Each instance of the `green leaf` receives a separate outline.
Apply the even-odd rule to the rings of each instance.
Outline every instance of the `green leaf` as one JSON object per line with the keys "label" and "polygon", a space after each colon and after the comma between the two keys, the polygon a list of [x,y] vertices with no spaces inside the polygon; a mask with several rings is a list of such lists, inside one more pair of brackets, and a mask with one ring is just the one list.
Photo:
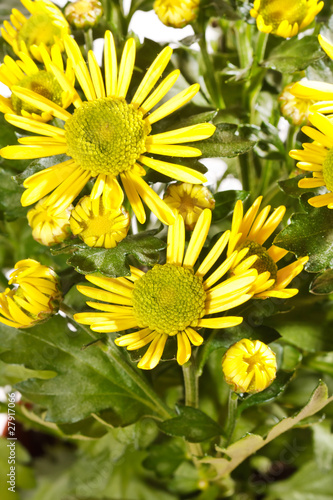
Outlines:
{"label": "green leaf", "polygon": [[263,66],[287,74],[306,69],[309,65],[318,60],[323,58],[325,55],[319,46],[317,36],[306,36],[301,39],[295,38],[283,42],[271,51],[268,58],[263,62]]}
{"label": "green leaf", "polygon": [[164,421],[158,424],[159,428],[168,435],[184,437],[187,441],[194,442],[200,442],[222,434],[222,429],[217,423],[204,413],[198,409],[186,406],[178,406],[177,409],[179,416]]}
{"label": "green leaf", "polygon": [[51,249],[51,254],[56,255],[63,253],[73,253],[66,263],[73,266],[78,273],[85,274],[99,272],[106,276],[111,277],[126,276],[130,275],[130,268],[127,260],[129,255],[133,256],[142,264],[152,266],[158,263],[160,257],[159,252],[166,248],[166,243],[153,236],[160,230],[157,229],[128,236],[115,247],[111,249],[97,248],[91,248],[78,239],[56,246]]}
{"label": "green leaf", "polygon": [[[223,458],[204,457],[200,462],[210,464],[215,467],[218,477],[221,477],[231,472],[248,457],[260,449],[278,436],[289,430],[304,419],[317,413],[329,403],[333,400],[333,396],[328,399],[328,393],[327,386],[321,381],[315,390],[306,406],[291,417],[285,418],[271,428],[265,437],[255,434],[248,434],[228,447],[224,449],[217,447],[217,450],[224,454]],[[279,498],[287,498],[283,496]]]}
{"label": "green leaf", "polygon": [[[228,123],[220,123],[216,125],[216,130],[213,136],[200,143],[199,149],[200,148],[203,157],[211,158],[212,157],[226,157],[231,158],[247,152],[253,149],[256,144],[256,141],[250,140],[241,135],[241,128],[234,124]],[[189,146],[198,147],[198,143],[188,143]]]}
{"label": "green leaf", "polygon": [[237,201],[239,200],[244,201],[247,199],[250,193],[247,191],[227,190],[214,194],[215,203],[215,207],[212,213],[212,217],[213,221],[218,221],[223,219],[229,215],[233,210]]}
{"label": "green leaf", "polygon": [[173,474],[173,473],[186,458],[186,453],[184,449],[180,447],[177,443],[170,441],[162,444],[153,446],[148,449],[148,455],[143,462],[143,466],[148,469],[154,471],[158,476],[163,477],[169,476]]}
{"label": "green leaf", "polygon": [[91,337],[81,329],[73,332],[73,326],[69,327],[68,320],[56,315],[46,323],[29,329],[20,330],[0,325],[0,343],[6,351],[1,354],[1,358],[5,363],[20,364],[31,370],[54,370],[58,375],[48,380],[33,378],[17,384],[17,388],[25,398],[47,409],[46,421],[60,423],[72,423],[105,409],[113,410],[113,425],[125,425],[134,421],[144,415],[159,414],[164,418],[170,414],[145,380],[143,376],[124,356],[124,351],[116,347],[112,341],[106,346],[100,342],[84,349],[81,348],[91,341]]}
{"label": "green leaf", "polygon": [[316,295],[324,295],[329,294],[333,292],[333,270],[331,269],[330,269],[318,275],[317,276],[312,283],[310,287],[310,292]]}
{"label": "green leaf", "polygon": [[293,372],[285,372],[280,370],[278,373],[276,378],[268,388],[261,392],[247,396],[242,401],[238,406],[237,411],[238,415],[251,406],[264,404],[272,401],[276,399],[279,395],[283,393],[287,385],[290,381],[294,374]]}
{"label": "green leaf", "polygon": [[314,446],[314,450],[317,467],[321,470],[331,471],[333,463],[333,435],[331,431],[331,423],[328,421],[324,421],[312,427]]}
{"label": "green leaf", "polygon": [[316,371],[333,376],[333,352],[329,352],[325,353],[322,353],[314,355],[314,354],[307,356],[304,361],[305,365]]}
{"label": "green leaf", "polygon": [[24,190],[22,187],[17,185],[17,184],[12,178],[13,173],[7,170],[0,168],[0,183],[1,187],[0,194],[0,211],[3,211],[5,219],[10,220],[14,220],[20,217],[25,216],[27,212],[26,208],[22,207],[21,202],[21,197]]}
{"label": "green leaf", "polygon": [[308,272],[320,272],[333,267],[333,211],[326,207],[320,208],[313,208],[307,204],[305,206],[307,213],[297,213],[292,216],[290,224],[276,236],[274,243],[278,246],[295,253],[297,257],[309,255],[309,260],[305,267]]}
{"label": "green leaf", "polygon": [[325,470],[319,468],[313,460],[304,465],[287,480],[281,481],[268,485],[267,496],[267,500],[278,500],[288,498],[288,500],[329,500],[332,498],[333,482],[333,475]]}

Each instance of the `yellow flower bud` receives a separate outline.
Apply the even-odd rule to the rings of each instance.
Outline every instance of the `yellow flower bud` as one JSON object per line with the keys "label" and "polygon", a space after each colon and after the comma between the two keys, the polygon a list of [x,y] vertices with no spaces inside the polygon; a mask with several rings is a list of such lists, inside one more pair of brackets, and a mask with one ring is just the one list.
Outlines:
{"label": "yellow flower bud", "polygon": [[308,119],[310,106],[317,101],[304,98],[295,97],[292,93],[294,85],[293,83],[286,86],[283,90],[278,99],[280,106],[280,110],[282,115],[291,123],[298,126],[306,125],[310,124]]}
{"label": "yellow flower bud", "polygon": [[165,26],[170,26],[176,28],[182,28],[191,22],[197,17],[197,13],[200,0],[155,0],[154,5],[154,9],[159,18]]}
{"label": "yellow flower bud", "polygon": [[14,270],[11,274],[8,284],[14,288],[6,288],[5,292],[0,294],[0,323],[17,328],[27,328],[44,321],[57,312],[59,308],[59,304],[62,298],[58,276],[52,269],[32,259],[25,259],[16,263]]}
{"label": "yellow flower bud", "polygon": [[52,246],[65,240],[71,233],[69,221],[72,208],[74,207],[72,205],[58,213],[56,211],[54,206],[48,206],[46,197],[44,198],[37,203],[37,204],[33,209],[29,210],[27,215],[29,224],[32,229],[32,235],[35,240],[41,244],[47,246]]}
{"label": "yellow flower bud", "polygon": [[227,383],[231,385],[234,391],[238,393],[253,393],[260,392],[267,388],[275,378],[277,369],[276,357],[272,350],[265,344],[260,341],[252,341],[248,339],[243,339],[230,347],[225,354],[222,361],[222,368]]}
{"label": "yellow flower bud", "polygon": [[79,0],[74,2],[67,5],[64,12],[66,18],[70,25],[77,29],[85,29],[93,27],[97,24],[103,14],[103,10],[102,5],[99,0]]}
{"label": "yellow flower bud", "polygon": [[178,183],[169,185],[164,195],[164,200],[167,205],[181,214],[185,222],[185,226],[187,230],[193,230],[194,227],[202,211],[206,208],[213,210],[215,206],[215,201],[211,192],[206,187],[199,185],[178,182]]}
{"label": "yellow flower bud", "polygon": [[128,212],[122,207],[115,209],[107,209],[101,197],[91,200],[91,196],[86,196],[81,199],[72,212],[70,220],[70,226],[73,234],[79,236],[89,247],[96,247],[113,248],[122,240],[126,237],[130,223],[130,218]]}

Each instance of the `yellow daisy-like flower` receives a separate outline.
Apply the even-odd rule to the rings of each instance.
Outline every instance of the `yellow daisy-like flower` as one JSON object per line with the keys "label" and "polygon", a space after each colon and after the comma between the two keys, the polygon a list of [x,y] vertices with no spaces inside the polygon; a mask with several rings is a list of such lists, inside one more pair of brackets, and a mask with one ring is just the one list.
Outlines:
{"label": "yellow daisy-like flower", "polygon": [[32,230],[32,235],[35,240],[41,244],[47,246],[51,246],[62,242],[69,237],[71,233],[69,220],[73,206],[71,205],[65,209],[59,212],[60,211],[55,210],[53,206],[48,204],[48,199],[46,198],[39,201],[33,209],[29,210],[27,214],[28,222],[33,231]]}
{"label": "yellow daisy-like flower", "polygon": [[55,43],[63,51],[63,44],[62,40],[65,35],[69,33],[69,25],[59,9],[53,3],[48,0],[21,0],[22,5],[29,11],[31,15],[28,19],[16,8],[12,9],[12,15],[10,16],[11,24],[8,21],[4,21],[4,27],[0,29],[2,37],[10,44],[17,55],[23,52],[27,55],[31,54],[36,60],[42,62],[42,58],[39,47],[43,43],[49,51]]}
{"label": "yellow daisy-like flower", "polygon": [[257,27],[259,31],[266,33],[271,33],[284,38],[288,38],[296,35],[313,21],[316,15],[320,12],[324,5],[324,1],[314,0],[255,0],[253,7],[250,12],[251,16],[256,19]]}
{"label": "yellow daisy-like flower", "polygon": [[79,236],[89,247],[96,247],[113,248],[122,240],[126,237],[130,223],[130,218],[128,212],[122,207],[115,209],[107,209],[103,201],[103,196],[92,201],[89,196],[85,196],[77,204],[71,215],[70,224],[73,234]]}
{"label": "yellow daisy-like flower", "polygon": [[85,29],[93,27],[98,23],[103,14],[103,9],[102,5],[99,0],[78,0],[66,5],[64,13],[66,18],[70,25],[78,29]]}
{"label": "yellow daisy-like flower", "polygon": [[176,183],[168,186],[163,198],[166,204],[181,214],[185,222],[185,226],[187,230],[193,230],[199,216],[205,208],[214,209],[215,205],[215,201],[213,195],[206,187],[187,183]]}
{"label": "yellow daisy-like flower", "polygon": [[200,88],[197,83],[179,93],[149,114],[150,110],[156,106],[174,84],[179,75],[179,70],[173,71],[154,88],[171,58],[172,50],[167,46],[153,62],[136,91],[130,103],[125,100],[134,68],[136,47],[135,39],[129,39],[125,45],[118,70],[116,51],[112,34],[106,31],[104,56],[105,72],[105,85],[93,51],[88,51],[89,72],[77,43],[70,37],[64,38],[68,57],[72,63],[77,78],[87,99],[84,103],[63,74],[52,64],[52,68],[64,90],[75,93],[74,101],[75,111],[71,114],[45,98],[27,89],[13,87],[13,92],[20,98],[44,111],[49,112],[65,122],[64,128],[37,123],[27,118],[5,114],[7,121],[25,130],[42,135],[18,139],[22,146],[9,146],[1,149],[1,156],[10,159],[33,159],[65,153],[72,158],[64,162],[39,172],[26,179],[24,185],[27,189],[22,196],[22,203],[25,207],[37,201],[52,191],[52,205],[68,207],[78,195],[90,178],[97,177],[91,195],[92,200],[98,198],[103,192],[108,208],[118,208],[123,202],[123,192],[117,180],[118,175],[139,222],[144,223],[146,217],[141,198],[162,222],[169,224],[174,222],[174,213],[142,179],[146,172],[142,165],[178,180],[198,184],[207,180],[201,173],[187,167],[152,158],[144,153],[181,157],[192,157],[202,155],[199,149],[178,144],[190,141],[198,141],[211,136],[216,127],[207,123],[199,124],[162,133],[150,135],[152,125],[190,101]]}
{"label": "yellow daisy-like flower", "polygon": [[231,385],[234,391],[238,393],[252,393],[261,392],[269,386],[275,378],[277,369],[276,357],[273,351],[265,344],[258,340],[254,341],[247,339],[243,339],[230,347],[226,352],[222,361],[222,368],[227,383]]}
{"label": "yellow daisy-like flower", "polygon": [[148,273],[131,266],[131,276],[124,278],[108,278],[95,275],[86,275],[87,279],[99,288],[78,286],[78,290],[85,295],[103,302],[87,302],[87,304],[101,312],[88,312],[75,314],[75,319],[80,323],[89,325],[94,332],[119,332],[133,328],[140,328],[139,331],[121,336],[115,341],[118,346],[126,346],[128,350],[135,350],[151,344],[137,366],[142,369],[152,369],[159,363],[166,342],[170,336],[177,336],[177,361],[181,366],[191,357],[191,344],[198,346],[202,344],[204,338],[197,332],[197,328],[210,328],[214,329],[231,327],[242,323],[242,317],[229,316],[207,317],[227,311],[249,300],[253,296],[249,291],[257,275],[257,271],[252,269],[240,275],[220,281],[230,269],[238,254],[237,250],[212,273],[206,277],[228,243],[229,230],[222,235],[196,270],[194,268],[209,231],[211,219],[211,210],[205,209],[199,217],[185,253],[185,226],[183,218],[178,214],[175,224],[169,227],[166,265],[155,265]]}
{"label": "yellow daisy-like flower", "polygon": [[282,92],[278,98],[280,105],[280,109],[282,116],[288,120],[291,124],[298,126],[309,124],[309,119],[310,107],[316,102],[315,100],[299,98],[293,95],[293,89],[295,84],[291,83],[284,88]]}
{"label": "yellow daisy-like flower", "polygon": [[311,206],[318,207],[326,206],[333,210],[333,122],[330,118],[319,113],[315,113],[309,116],[310,121],[316,128],[305,126],[301,130],[315,142],[311,143],[303,143],[303,150],[290,150],[289,155],[293,158],[298,160],[297,167],[303,170],[313,172],[313,177],[301,179],[297,185],[301,188],[310,188],[325,187],[330,192],[312,197],[308,201]]}
{"label": "yellow daisy-like flower", "polygon": [[308,257],[303,257],[285,267],[279,269],[277,263],[289,252],[274,245],[267,248],[262,246],[274,232],[282,220],[286,209],[283,205],[279,207],[269,216],[271,207],[267,206],[258,214],[262,199],[260,195],[244,216],[243,211],[243,203],[239,200],[236,204],[233,216],[232,225],[227,254],[229,256],[237,249],[239,253],[232,266],[231,273],[236,276],[254,267],[259,273],[258,277],[251,287],[251,292],[257,298],[275,297],[284,299],[292,297],[298,293],[298,289],[286,288],[289,284],[303,269],[304,264],[308,261]]}
{"label": "yellow daisy-like flower", "polygon": [[[332,114],[333,110],[333,84],[320,81],[312,81],[302,80],[302,81],[295,83],[292,90],[293,95],[300,99],[319,101],[312,105],[310,109],[311,112],[319,112],[323,114]],[[333,44],[328,39],[319,34],[318,39],[321,46],[328,56],[333,60]]]}
{"label": "yellow daisy-like flower", "polygon": [[[39,49],[46,70],[40,70],[31,57],[23,52],[19,52],[20,60],[14,61],[10,56],[5,56],[4,63],[0,67],[0,81],[12,90],[13,86],[18,86],[32,90],[43,97],[47,98],[57,105],[66,109],[71,103],[73,99],[73,94],[63,90],[51,69],[51,64],[56,65],[61,72],[65,72],[66,77],[74,86],[75,80],[75,76],[69,60],[65,71],[60,50],[58,44],[52,47],[50,55],[45,45],[41,44]],[[43,122],[49,121],[52,117],[52,113],[46,111],[42,111],[36,107],[28,104],[14,94],[9,98],[0,97],[0,111],[3,113],[15,114]]]}
{"label": "yellow daisy-like flower", "polygon": [[0,293],[0,323],[17,328],[28,328],[46,319],[57,312],[62,297],[59,286],[59,280],[56,274],[51,268],[47,267],[32,259],[25,259],[16,263],[14,270],[11,274],[8,284],[13,286],[13,289],[7,288],[4,293]]}
{"label": "yellow daisy-like flower", "polygon": [[182,28],[196,19],[200,0],[155,0],[153,7],[157,15],[163,24],[176,28]]}

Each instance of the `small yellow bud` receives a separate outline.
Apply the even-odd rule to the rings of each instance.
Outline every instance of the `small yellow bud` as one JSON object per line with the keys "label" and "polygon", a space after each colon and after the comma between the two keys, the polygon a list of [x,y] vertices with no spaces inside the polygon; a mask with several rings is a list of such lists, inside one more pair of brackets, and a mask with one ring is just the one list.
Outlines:
{"label": "small yellow bud", "polygon": [[102,5],[99,0],[79,0],[74,2],[67,5],[64,12],[66,18],[70,25],[77,29],[87,29],[95,26],[103,15],[103,10]]}
{"label": "small yellow bud", "polygon": [[196,223],[202,211],[206,208],[213,210],[215,206],[215,201],[211,192],[207,188],[202,185],[178,182],[178,183],[169,185],[164,195],[164,201],[169,207],[176,210],[183,218],[185,222],[185,226],[187,230],[193,230]]}
{"label": "small yellow bud", "polygon": [[277,369],[276,357],[272,350],[265,344],[260,341],[252,341],[248,339],[243,339],[230,347],[225,354],[222,361],[222,368],[227,383],[231,385],[234,391],[238,393],[253,393],[260,392],[267,388],[275,378]]}
{"label": "small yellow bud", "polygon": [[122,207],[115,209],[107,209],[104,204],[102,196],[93,200],[88,196],[82,197],[72,212],[70,220],[70,226],[73,234],[79,236],[89,247],[96,247],[113,248],[122,240],[126,237],[130,223],[130,218],[128,212]]}
{"label": "small yellow bud", "polygon": [[57,213],[54,207],[47,205],[47,199],[45,198],[40,200],[34,208],[28,211],[27,215],[29,224],[32,229],[32,235],[35,240],[41,244],[47,246],[51,246],[64,241],[71,233],[69,221],[71,212],[73,206],[71,205],[67,208],[59,213]]}
{"label": "small yellow bud", "polygon": [[163,24],[176,28],[182,28],[191,22],[197,17],[197,13],[200,0],[155,0],[154,5],[154,9],[157,15]]}
{"label": "small yellow bud", "polygon": [[309,110],[312,104],[313,104],[317,101],[308,99],[297,97],[292,94],[294,85],[293,83],[286,86],[283,90],[278,99],[280,106],[281,115],[294,125],[301,126],[310,124],[308,119],[309,115]]}
{"label": "small yellow bud", "polygon": [[60,287],[59,279],[55,272],[50,268],[32,259],[26,259],[17,262],[8,283],[12,288],[6,288],[5,292],[0,294],[0,323],[17,328],[27,328],[44,321],[57,312],[59,308],[59,304],[62,298]]}

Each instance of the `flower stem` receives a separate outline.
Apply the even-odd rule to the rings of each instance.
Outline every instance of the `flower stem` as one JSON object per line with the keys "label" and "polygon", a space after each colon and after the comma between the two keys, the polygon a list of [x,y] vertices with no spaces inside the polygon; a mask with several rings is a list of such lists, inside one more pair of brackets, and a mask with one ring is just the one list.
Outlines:
{"label": "flower stem", "polygon": [[256,49],[256,53],[257,63],[259,64],[263,61],[265,54],[269,33],[259,32],[258,40]]}
{"label": "flower stem", "polygon": [[226,447],[230,444],[233,434],[235,428],[237,412],[238,396],[234,391],[230,390],[229,394],[228,405],[228,412],[226,426]]}
{"label": "flower stem", "polygon": [[[196,370],[195,361],[193,355],[190,362],[188,362],[182,367],[184,380],[185,392],[185,405],[195,408],[198,408],[199,404],[198,377]],[[186,442],[188,450],[192,456],[195,463],[197,458],[203,456],[203,451],[201,445],[198,443],[192,443]]]}
{"label": "flower stem", "polygon": [[84,31],[84,34],[85,44],[87,55],[90,50],[93,50],[93,35],[92,28],[88,28],[90,29]]}

